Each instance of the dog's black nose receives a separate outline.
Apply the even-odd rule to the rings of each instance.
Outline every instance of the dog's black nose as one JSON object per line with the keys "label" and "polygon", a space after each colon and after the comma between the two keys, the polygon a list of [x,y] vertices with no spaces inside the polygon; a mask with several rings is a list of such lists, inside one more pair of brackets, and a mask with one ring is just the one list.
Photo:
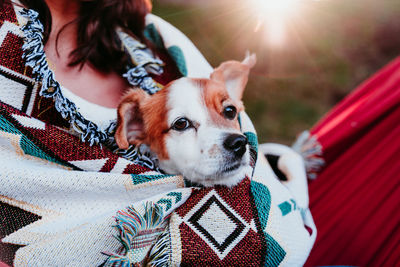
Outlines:
{"label": "dog's black nose", "polygon": [[230,134],[224,141],[223,145],[225,149],[229,150],[227,151],[232,151],[237,158],[242,157],[246,150],[246,146],[248,142],[247,138],[245,136],[238,134]]}

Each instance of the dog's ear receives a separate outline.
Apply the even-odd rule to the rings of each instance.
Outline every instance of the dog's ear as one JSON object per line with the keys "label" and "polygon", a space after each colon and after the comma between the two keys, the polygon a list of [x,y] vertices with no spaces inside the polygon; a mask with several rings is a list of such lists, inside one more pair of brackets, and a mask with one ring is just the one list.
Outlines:
{"label": "dog's ear", "polygon": [[115,139],[117,144],[119,148],[124,149],[128,149],[129,145],[132,144],[138,145],[142,143],[145,138],[145,132],[143,120],[143,115],[140,107],[148,97],[149,97],[147,93],[140,89],[134,89],[124,97],[118,108],[117,113],[118,117],[117,124],[117,129],[115,135]]}
{"label": "dog's ear", "polygon": [[224,62],[218,67],[213,72],[210,77],[213,80],[225,83],[225,85],[231,98],[237,100],[241,100],[243,95],[244,90],[247,83],[250,69],[254,66],[256,62],[256,58],[255,54],[247,54],[245,58],[242,62],[234,61],[230,61]]}

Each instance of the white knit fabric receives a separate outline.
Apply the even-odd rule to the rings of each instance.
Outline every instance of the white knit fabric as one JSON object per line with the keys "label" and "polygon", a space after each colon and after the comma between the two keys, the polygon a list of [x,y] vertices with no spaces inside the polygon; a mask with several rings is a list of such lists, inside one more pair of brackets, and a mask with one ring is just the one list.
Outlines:
{"label": "white knit fabric", "polygon": [[100,128],[104,130],[110,125],[110,122],[117,120],[117,113],[116,108],[110,108],[99,105],[91,102],[77,95],[65,87],[61,87],[63,95],[73,102],[78,107],[79,111],[86,119],[91,121],[95,123]]}

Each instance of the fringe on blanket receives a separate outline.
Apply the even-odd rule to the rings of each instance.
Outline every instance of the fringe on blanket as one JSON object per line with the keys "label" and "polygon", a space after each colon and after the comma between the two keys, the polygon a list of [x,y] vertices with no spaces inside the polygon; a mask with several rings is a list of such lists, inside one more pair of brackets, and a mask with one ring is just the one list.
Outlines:
{"label": "fringe on blanket", "polygon": [[322,168],[325,164],[325,162],[322,155],[323,155],[322,147],[316,138],[316,137],[310,134],[309,131],[303,131],[292,145],[292,149],[299,153],[303,157],[307,174],[310,179],[315,179],[317,176],[317,174]]}
{"label": "fringe on blanket", "polygon": [[[62,95],[61,86],[57,81],[53,72],[50,68],[45,55],[43,39],[43,33],[44,29],[39,19],[39,15],[36,11],[29,9],[24,9],[19,13],[28,20],[21,28],[24,33],[25,42],[22,48],[24,52],[23,57],[26,61],[26,65],[32,68],[32,71],[35,76],[36,81],[42,83],[40,91],[40,95],[47,98],[53,98],[56,110],[60,113],[63,118],[68,120],[73,128],[80,134],[83,142],[88,141],[90,145],[105,143],[109,137],[108,133],[100,128],[94,123],[85,119],[80,113],[75,104]],[[161,89],[162,85],[158,84],[150,77],[149,73],[159,74],[163,72],[163,62],[159,59],[154,57],[150,50],[144,45],[120,30],[117,30],[118,34],[124,47],[124,51],[130,56],[133,67],[128,69],[124,76],[131,85],[139,87],[150,94],[153,94]]]}
{"label": "fringe on blanket", "polygon": [[42,82],[40,93],[41,96],[54,99],[56,110],[60,113],[63,118],[68,120],[74,129],[81,134],[82,141],[88,141],[91,145],[104,142],[107,138],[107,134],[103,131],[95,124],[87,120],[78,112],[78,108],[73,103],[63,96],[60,84],[55,80],[55,76],[49,67],[44,50],[43,39],[43,26],[38,18],[39,14],[35,11],[30,9],[23,9],[20,14],[27,19],[26,25],[22,26],[22,30],[24,33],[25,42],[22,48],[24,52],[23,57],[26,61],[26,65],[32,68],[32,71],[35,76],[37,82]]}
{"label": "fringe on blanket", "polygon": [[[118,253],[104,253],[110,257],[105,264],[105,266],[119,266],[123,267],[128,266],[142,266],[146,265],[150,249],[154,245],[166,228],[167,220],[164,219],[163,209],[158,205],[151,202],[147,202],[143,205],[144,211],[141,211],[129,206],[125,211],[119,211],[115,217],[116,221],[115,227],[120,234],[116,237],[122,245],[122,250]],[[157,248],[157,254],[153,254],[152,261],[155,262],[165,261],[165,256],[163,255],[169,252],[165,250],[166,246],[159,245]]]}
{"label": "fringe on blanket", "polygon": [[149,254],[147,265],[148,266],[156,267],[169,266],[170,260],[170,256],[172,252],[171,249],[171,239],[170,235],[169,226],[167,226],[165,230],[159,237],[156,243],[152,248]]}

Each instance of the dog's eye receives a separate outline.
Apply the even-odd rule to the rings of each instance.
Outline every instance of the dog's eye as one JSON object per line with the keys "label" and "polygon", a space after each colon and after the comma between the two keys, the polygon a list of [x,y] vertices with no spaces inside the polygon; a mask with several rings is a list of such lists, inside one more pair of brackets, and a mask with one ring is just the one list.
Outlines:
{"label": "dog's eye", "polygon": [[173,123],[171,128],[174,130],[180,131],[184,131],[185,130],[191,126],[191,122],[186,118],[179,118]]}
{"label": "dog's eye", "polygon": [[231,120],[235,118],[237,113],[237,112],[236,108],[232,105],[225,107],[223,111],[223,113],[224,117]]}

